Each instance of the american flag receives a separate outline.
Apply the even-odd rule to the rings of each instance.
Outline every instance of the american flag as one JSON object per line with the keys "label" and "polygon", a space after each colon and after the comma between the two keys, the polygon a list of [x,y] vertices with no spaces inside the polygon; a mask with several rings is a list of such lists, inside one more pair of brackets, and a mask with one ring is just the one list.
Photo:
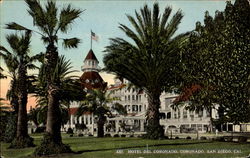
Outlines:
{"label": "american flag", "polygon": [[98,41],[98,37],[95,33],[91,31],[91,38],[96,41]]}

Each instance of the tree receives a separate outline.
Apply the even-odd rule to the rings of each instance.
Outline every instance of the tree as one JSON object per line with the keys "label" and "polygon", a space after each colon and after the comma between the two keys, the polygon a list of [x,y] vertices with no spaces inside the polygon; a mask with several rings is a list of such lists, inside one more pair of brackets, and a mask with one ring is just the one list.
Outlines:
{"label": "tree", "polygon": [[127,41],[121,38],[111,38],[110,41],[111,41],[110,45],[106,47],[104,61],[106,71],[115,73],[115,74],[128,80],[136,86],[140,87],[146,92],[148,100],[147,121],[147,137],[151,139],[157,139],[164,136],[164,131],[162,126],[160,126],[159,119],[160,95],[165,90],[170,92],[176,84],[177,79],[175,74],[176,70],[175,66],[179,63],[180,59],[178,55],[180,48],[185,41],[187,34],[183,34],[176,36],[174,36],[183,16],[182,12],[180,10],[175,13],[171,19],[169,18],[172,11],[171,7],[166,7],[164,13],[160,17],[159,5],[155,2],[152,13],[147,4],[140,10],[140,14],[135,10],[136,18],[129,15],[127,17],[134,28],[134,31],[121,23],[119,27],[130,39]]}
{"label": "tree", "polygon": [[87,94],[85,99],[81,102],[80,106],[77,111],[77,114],[75,114],[79,117],[85,112],[91,112],[95,115],[93,116],[97,116],[97,128],[98,132],[97,133],[97,137],[104,137],[104,125],[107,119],[107,116],[112,116],[111,109],[111,108],[107,105],[112,104],[113,110],[117,110],[118,113],[125,114],[125,108],[121,108],[120,104],[117,103],[112,103],[117,99],[110,97],[111,93],[107,93],[107,91],[103,91],[98,89],[93,89],[95,90],[92,90]]}
{"label": "tree", "polygon": [[[206,12],[203,25],[198,21],[195,31],[195,35],[191,36],[187,46],[187,49],[183,51],[182,58],[183,83],[184,87],[194,84],[199,84],[202,88],[191,96],[189,101],[199,103],[201,107],[213,108],[215,103],[219,105],[220,119],[224,122],[231,122],[238,125],[241,122],[248,122],[250,117],[249,116],[250,107],[249,102],[249,81],[250,71],[248,61],[250,60],[249,45],[250,22],[249,15],[250,6],[248,0],[236,0],[233,6],[229,1],[223,13],[218,11],[217,11],[214,18],[210,16],[208,12]],[[198,107],[196,103],[195,107]]]}
{"label": "tree", "polygon": [[[32,63],[42,57],[41,56],[40,54],[30,57],[28,53],[29,51],[31,34],[28,30],[26,33],[20,36],[16,34],[12,34],[7,36],[6,38],[9,44],[12,49],[12,52],[8,51],[7,49],[2,46],[1,47],[1,51],[0,55],[5,59],[7,66],[9,63],[8,58],[14,58],[11,60],[14,60],[17,67],[17,77],[15,87],[13,87],[13,94],[14,92],[17,96],[18,100],[18,113],[17,126],[16,137],[13,141],[10,147],[13,148],[22,148],[32,146],[34,146],[33,141],[32,143],[33,139],[28,135],[27,116],[27,112],[26,108],[27,104],[28,89],[27,84],[28,80],[27,79],[27,70],[36,68],[36,66]],[[14,68],[14,66],[11,67]]]}
{"label": "tree", "polygon": [[[66,60],[65,56],[60,56],[55,70],[52,75],[53,77],[53,81],[57,83],[57,84],[62,86],[59,92],[59,102],[60,106],[59,106],[62,116],[62,120],[61,124],[63,125],[66,124],[69,119],[68,113],[69,105],[71,101],[79,101],[84,99],[85,95],[85,93],[81,87],[81,85],[80,81],[77,76],[70,75],[75,72],[77,71],[71,70],[72,68],[70,60]],[[44,123],[42,124],[46,125],[46,119],[48,108],[48,98],[46,92],[46,73],[45,64],[42,64],[39,71],[39,74],[34,83],[34,95],[37,99],[37,106],[35,110],[34,109],[34,113],[36,116],[36,120],[39,124]]]}
{"label": "tree", "polygon": [[[57,45],[59,40],[58,35],[59,32],[64,33],[68,33],[68,31],[71,27],[72,23],[79,17],[82,12],[80,9],[74,9],[70,4],[62,8],[58,15],[58,9],[54,1],[48,1],[44,7],[40,4],[38,0],[24,0],[29,7],[28,12],[33,19],[33,24],[42,32],[34,31],[18,24],[14,22],[7,24],[7,29],[20,30],[28,30],[40,34],[43,41],[47,46],[45,55],[46,83],[48,102],[48,110],[46,128],[46,133],[40,147],[38,147],[35,154],[37,155],[41,155],[56,154],[66,152],[71,152],[70,148],[62,143],[61,132],[60,134],[61,116],[59,106],[59,95],[60,85],[54,82],[52,76],[53,72],[56,68],[58,57]],[[78,38],[70,38],[68,39],[63,39],[63,44],[65,48],[76,48],[80,41]]]}

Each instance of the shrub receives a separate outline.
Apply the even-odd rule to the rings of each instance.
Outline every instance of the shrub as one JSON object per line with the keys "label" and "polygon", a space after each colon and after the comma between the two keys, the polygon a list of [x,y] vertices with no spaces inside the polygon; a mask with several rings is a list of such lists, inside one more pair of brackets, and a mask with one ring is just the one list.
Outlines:
{"label": "shrub", "polygon": [[67,132],[65,133],[69,134],[73,134],[73,129],[72,128],[68,128]]}
{"label": "shrub", "polygon": [[121,137],[126,137],[126,135],[122,134]]}
{"label": "shrub", "polygon": [[68,135],[71,137],[73,137],[73,134]]}
{"label": "shrub", "polygon": [[207,140],[207,138],[203,136],[199,138],[201,139],[199,140]]}
{"label": "shrub", "polygon": [[118,134],[114,134],[113,138],[114,137],[119,137],[119,135]]}
{"label": "shrub", "polygon": [[212,140],[217,141],[225,141],[224,137],[215,137],[217,138],[212,138]]}
{"label": "shrub", "polygon": [[83,134],[81,133],[77,135],[80,137],[83,137]]}
{"label": "shrub", "polygon": [[17,121],[16,123],[17,116],[14,114],[12,114],[8,116],[7,119],[7,123],[5,131],[3,140],[8,143],[12,142],[15,137],[16,133],[16,127]]}
{"label": "shrub", "polygon": [[14,139],[11,143],[11,146],[10,144],[9,148],[20,149],[20,148],[33,147],[35,146],[33,142],[34,139],[32,137],[28,136],[27,137],[23,137],[15,138]]}
{"label": "shrub", "polygon": [[90,134],[87,136],[91,137],[94,135]]}
{"label": "shrub", "polygon": [[111,134],[107,133],[106,135],[105,133],[105,137],[111,137]]}
{"label": "shrub", "polygon": [[190,140],[193,139],[189,136],[187,136],[186,139]]}
{"label": "shrub", "polygon": [[134,137],[134,135],[130,135],[129,137]]}
{"label": "shrub", "polygon": [[175,139],[179,139],[178,135],[177,137],[176,135]]}
{"label": "shrub", "polygon": [[241,136],[238,138],[238,142],[241,143],[246,143],[248,138],[243,136]]}
{"label": "shrub", "polygon": [[233,141],[233,137],[231,136],[223,136],[225,137],[221,138],[222,140],[220,141],[232,142]]}

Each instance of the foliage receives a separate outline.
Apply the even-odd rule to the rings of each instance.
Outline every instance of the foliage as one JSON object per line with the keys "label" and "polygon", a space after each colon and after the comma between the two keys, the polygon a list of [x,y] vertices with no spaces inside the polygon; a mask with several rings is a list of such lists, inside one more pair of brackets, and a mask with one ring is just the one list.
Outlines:
{"label": "foliage", "polygon": [[246,35],[250,33],[250,23],[249,14],[250,6],[248,0],[236,0],[234,5],[228,2],[224,12],[217,11],[214,18],[210,16],[208,12],[206,12],[203,25],[199,22],[197,23],[196,28],[189,40],[189,42],[183,50],[182,59],[182,69],[183,89],[192,85],[200,85],[202,88],[191,95],[189,99],[193,108],[202,108],[209,109],[214,108],[214,104],[218,104],[223,111],[224,116],[222,115],[220,119],[237,124],[241,122],[248,122],[250,117],[249,116],[250,107],[249,102],[249,84],[250,68],[248,63],[250,59],[249,46],[250,37]]}
{"label": "foliage", "polygon": [[125,109],[118,105],[118,103],[112,103],[118,98],[112,98],[110,95],[113,93],[107,93],[107,91],[103,91],[99,89],[95,89],[90,91],[87,93],[86,98],[82,101],[81,102],[80,106],[77,111],[77,114],[75,114],[79,117],[85,112],[90,112],[97,116],[98,133],[98,137],[103,137],[104,135],[104,131],[103,127],[106,121],[108,115],[108,117],[111,117],[112,115],[109,106],[110,105],[117,108],[113,108],[113,110],[118,110],[117,112],[123,111],[122,112],[124,113]]}
{"label": "foliage", "polygon": [[[159,112],[160,102],[159,97],[164,90],[171,92],[178,82],[179,78],[176,74],[180,59],[178,53],[185,42],[188,34],[175,35],[176,32],[183,16],[182,12],[179,9],[172,17],[172,19],[169,18],[172,11],[171,7],[166,7],[161,17],[158,3],[154,3],[153,10],[152,12],[146,4],[139,12],[135,11],[136,19],[128,14],[127,17],[133,27],[133,30],[122,24],[118,27],[129,37],[129,41],[118,37],[110,39],[110,45],[106,47],[104,59],[105,69],[106,71],[115,73],[118,76],[127,79],[136,86],[142,88],[147,93],[149,106],[147,113],[147,117],[149,129],[151,128],[147,133],[150,137],[152,131],[162,131],[157,129],[160,128],[159,119]],[[157,128],[155,130],[151,127]],[[162,132],[161,136],[163,136]]]}
{"label": "foliage", "polygon": [[[46,131],[53,135],[52,137],[58,137],[53,140],[62,142],[61,141],[60,126],[61,128],[61,116],[59,108],[58,92],[61,89],[60,84],[56,83],[52,80],[53,76],[53,72],[56,70],[56,66],[58,59],[58,51],[56,46],[60,38],[58,38],[59,32],[63,33],[67,33],[67,32],[71,27],[73,22],[79,17],[83,10],[72,8],[71,5],[65,5],[60,11],[56,5],[55,1],[48,1],[44,6],[40,4],[40,0],[24,0],[28,6],[28,11],[29,15],[33,18],[33,25],[39,29],[39,31],[32,30],[14,22],[7,24],[6,27],[8,29],[33,32],[40,34],[43,42],[47,45],[46,50],[44,64],[45,62],[45,71],[46,69],[45,79],[47,91],[45,96],[48,97],[48,110]],[[78,45],[80,41],[76,38],[70,38],[63,41],[63,45],[67,48],[74,48]],[[40,148],[46,147],[46,145],[42,147]]]}
{"label": "foliage", "polygon": [[68,128],[67,133],[68,134],[73,134],[74,133],[72,128]]}
{"label": "foliage", "polygon": [[31,137],[22,137],[24,138],[20,137],[16,137],[16,139],[15,137],[11,143],[9,148],[13,148],[18,149],[22,148],[33,147],[35,146],[33,142],[34,139]]}
{"label": "foliage", "polygon": [[76,131],[77,130],[83,130],[87,129],[87,126],[83,123],[79,123],[75,124]]}
{"label": "foliage", "polygon": [[16,128],[17,120],[17,114],[11,113],[11,114],[7,116],[6,122],[6,126],[4,134],[4,142],[8,142],[8,143],[12,141],[16,136],[16,130],[17,126]]}
{"label": "foliage", "polygon": [[[60,85],[61,85],[61,90],[60,88],[59,93],[60,97],[58,98],[60,102],[60,106],[59,107],[61,112],[62,120],[62,125],[66,124],[68,122],[69,118],[68,108],[69,108],[70,101],[77,100],[81,100],[85,97],[85,92],[82,90],[80,82],[77,78],[77,76],[70,75],[75,72],[77,72],[70,69],[72,69],[71,63],[68,59],[67,61],[64,56],[61,56],[58,61],[56,68],[52,76],[52,80],[56,83]],[[30,118],[34,121],[32,122],[36,122],[39,124],[43,123],[45,125],[47,120],[48,104],[46,80],[46,75],[45,77],[46,72],[44,63],[42,64],[40,68],[39,74],[34,85],[35,85],[34,94],[37,98],[37,107],[30,112]]]}

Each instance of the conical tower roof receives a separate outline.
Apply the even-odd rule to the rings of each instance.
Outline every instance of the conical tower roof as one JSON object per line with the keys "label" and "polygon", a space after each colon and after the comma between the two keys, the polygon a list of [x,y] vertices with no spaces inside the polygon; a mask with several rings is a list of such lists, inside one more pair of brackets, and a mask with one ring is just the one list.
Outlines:
{"label": "conical tower roof", "polygon": [[96,57],[92,49],[90,49],[85,59],[86,60],[95,60],[99,62]]}

